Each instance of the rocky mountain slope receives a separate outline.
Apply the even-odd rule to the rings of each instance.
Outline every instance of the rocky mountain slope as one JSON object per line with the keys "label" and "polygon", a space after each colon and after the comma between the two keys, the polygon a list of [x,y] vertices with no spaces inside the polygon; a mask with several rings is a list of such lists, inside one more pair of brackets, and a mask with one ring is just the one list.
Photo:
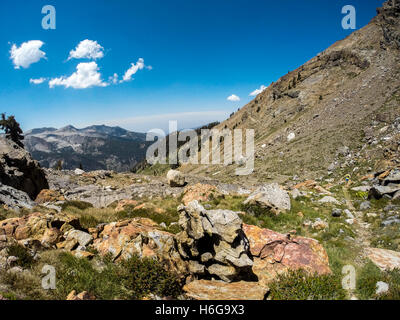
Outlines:
{"label": "rocky mountain slope", "polygon": [[[398,135],[400,131],[397,125],[400,111],[400,5],[398,1],[387,1],[368,25],[333,45],[295,70],[290,72],[271,85],[254,99],[216,128],[223,129],[255,129],[255,173],[248,177],[247,181],[285,180],[294,176],[301,177],[318,177],[325,176],[329,173],[344,174],[356,167],[357,173],[363,174],[376,165],[376,161],[386,158],[399,159]],[[226,167],[211,165],[209,166],[184,166],[183,171],[199,174],[215,174],[215,178],[229,180],[242,178],[234,178],[235,165]],[[392,127],[390,135],[384,135],[383,141],[373,137]]]}
{"label": "rocky mountain slope", "polygon": [[25,133],[25,144],[27,149],[32,155],[44,167],[54,167],[60,159],[63,163],[63,169],[73,169],[77,168],[81,165],[86,170],[96,170],[105,169],[119,171],[128,171],[137,163],[144,159],[147,146],[145,134],[141,133],[131,132],[118,127],[92,126],[83,129],[79,129],[69,126],[60,129],[50,128],[41,128],[31,130]]}

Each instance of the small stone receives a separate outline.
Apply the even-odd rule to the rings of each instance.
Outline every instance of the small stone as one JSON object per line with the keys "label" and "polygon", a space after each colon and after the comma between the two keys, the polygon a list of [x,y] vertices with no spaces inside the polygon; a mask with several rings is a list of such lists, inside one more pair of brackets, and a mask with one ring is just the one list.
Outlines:
{"label": "small stone", "polygon": [[360,206],[360,210],[364,211],[370,209],[371,207],[371,203],[369,201],[365,201],[361,203]]}
{"label": "small stone", "polygon": [[347,218],[350,219],[354,219],[354,215],[351,213],[349,209],[345,209],[344,212],[345,213]]}
{"label": "small stone", "polygon": [[389,285],[387,283],[380,281],[379,280],[376,284],[376,294],[379,295],[385,293],[389,291]]}
{"label": "small stone", "polygon": [[337,208],[333,208],[335,209],[332,209],[332,217],[340,217],[342,213],[342,210]]}

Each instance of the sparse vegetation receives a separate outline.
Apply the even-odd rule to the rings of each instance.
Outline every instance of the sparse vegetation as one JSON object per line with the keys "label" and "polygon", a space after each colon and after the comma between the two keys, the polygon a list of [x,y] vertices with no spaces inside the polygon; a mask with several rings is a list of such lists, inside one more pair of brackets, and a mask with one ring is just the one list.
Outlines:
{"label": "sparse vegetation", "polygon": [[275,281],[270,284],[270,297],[274,300],[342,300],[346,298],[346,292],[342,287],[340,277],[333,275],[310,275],[303,271],[292,271],[292,270],[285,274],[280,275]]}

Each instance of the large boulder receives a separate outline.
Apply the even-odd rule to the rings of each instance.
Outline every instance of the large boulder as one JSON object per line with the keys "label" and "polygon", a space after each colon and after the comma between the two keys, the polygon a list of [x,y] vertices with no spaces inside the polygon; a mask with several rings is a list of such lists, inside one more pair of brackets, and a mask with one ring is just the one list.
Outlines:
{"label": "large boulder", "polygon": [[167,178],[168,184],[172,187],[183,187],[186,183],[185,177],[180,171],[174,170],[169,170],[167,174]]}
{"label": "large boulder", "polygon": [[164,263],[166,269],[177,273],[183,276],[187,273],[187,264],[181,258],[177,250],[174,235],[160,230],[158,224],[151,220],[146,218],[136,218],[128,220],[98,226],[97,230],[90,230],[95,239],[93,245],[96,250],[103,256],[111,254],[114,260],[126,260],[136,255],[142,258],[152,258]]}
{"label": "large boulder", "polygon": [[261,285],[256,282],[246,282],[242,281],[238,282],[228,283],[221,281],[199,280],[195,280],[184,286],[183,289],[187,297],[196,300],[265,300],[266,296],[269,291],[267,287]]}
{"label": "large boulder", "polygon": [[400,190],[400,184],[398,185],[391,185],[385,186],[379,185],[375,185],[370,189],[368,197],[370,198],[368,199],[374,198],[379,199],[386,195],[391,196],[392,196],[397,192]]}
{"label": "large boulder", "polygon": [[273,280],[280,274],[290,270],[296,270],[301,269],[306,271],[311,274],[316,273],[321,275],[331,273],[328,256],[325,250],[317,240],[301,237],[297,237],[291,238],[291,236],[278,233],[268,229],[262,229],[256,226],[243,224],[243,230],[250,243],[250,250],[254,260],[253,272],[258,276],[259,283],[266,285]]}
{"label": "large boulder", "polygon": [[47,180],[44,172],[37,161],[33,160],[30,154],[25,150],[12,141],[6,138],[0,137],[0,181],[4,184],[27,193],[32,200],[34,200],[41,190],[49,188]]}
{"label": "large boulder", "polygon": [[34,205],[34,203],[26,193],[22,191],[16,189],[9,186],[3,185],[0,181],[0,204],[2,204],[13,210],[18,211],[23,208],[32,209]]}
{"label": "large boulder", "polygon": [[375,248],[367,248],[364,250],[367,257],[382,270],[386,270],[389,271],[395,269],[400,269],[400,252],[385,249]]}
{"label": "large boulder", "polygon": [[216,278],[227,282],[249,278],[252,274],[251,269],[253,262],[250,257],[249,244],[247,239],[242,230],[242,222],[236,213],[228,210],[213,210],[207,211],[196,201],[192,201],[187,206],[181,205],[178,209],[180,215],[179,224],[183,231],[176,236],[179,252],[184,259],[189,261],[190,271],[196,276],[204,278]]}
{"label": "large boulder", "polygon": [[283,211],[291,209],[291,205],[290,198],[288,192],[283,189],[276,183],[265,185],[260,187],[251,194],[246,200],[244,204],[254,205],[262,207],[271,210],[277,214]]}

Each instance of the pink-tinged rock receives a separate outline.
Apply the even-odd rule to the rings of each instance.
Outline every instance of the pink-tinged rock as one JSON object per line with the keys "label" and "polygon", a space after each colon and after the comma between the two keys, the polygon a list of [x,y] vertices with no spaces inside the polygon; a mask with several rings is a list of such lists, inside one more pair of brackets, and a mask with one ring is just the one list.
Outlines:
{"label": "pink-tinged rock", "polygon": [[268,229],[262,229],[258,227],[244,224],[242,229],[249,240],[250,247],[250,251],[254,258],[253,272],[257,275],[260,281],[265,284],[271,281],[279,274],[291,270],[296,270],[301,269],[311,273],[316,273],[320,275],[331,273],[328,256],[325,250],[317,240],[303,237],[295,237],[278,233]]}

